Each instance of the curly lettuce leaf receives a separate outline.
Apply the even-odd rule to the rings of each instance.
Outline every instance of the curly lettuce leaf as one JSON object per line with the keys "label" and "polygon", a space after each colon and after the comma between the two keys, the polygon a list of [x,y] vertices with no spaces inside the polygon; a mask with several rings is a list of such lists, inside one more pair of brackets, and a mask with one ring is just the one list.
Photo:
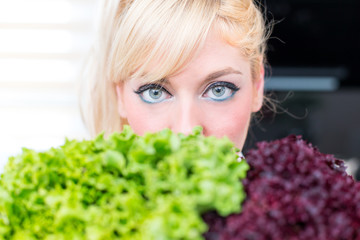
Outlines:
{"label": "curly lettuce leaf", "polygon": [[201,128],[196,127],[191,135],[176,134],[167,129],[156,133],[149,133],[139,137],[126,125],[121,133],[114,133],[106,140],[102,134],[92,140],[66,140],[65,144],[58,148],[53,148],[43,153],[24,148],[22,154],[10,158],[0,179],[0,239],[89,239],[93,240],[110,239],[154,239],[158,240],[177,239],[203,239],[201,234],[208,229],[200,215],[208,211],[216,211],[223,216],[239,212],[245,195],[241,181],[245,176],[249,167],[245,161],[237,162],[237,148],[226,138],[205,137],[201,135]]}

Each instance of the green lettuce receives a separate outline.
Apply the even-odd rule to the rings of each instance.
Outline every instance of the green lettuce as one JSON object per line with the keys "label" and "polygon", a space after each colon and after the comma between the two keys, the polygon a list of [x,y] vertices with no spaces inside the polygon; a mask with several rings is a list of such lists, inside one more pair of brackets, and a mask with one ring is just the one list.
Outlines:
{"label": "green lettuce", "polygon": [[44,239],[48,240],[83,239],[95,240],[108,239],[144,239],[148,240],[187,239],[203,239],[202,234],[208,229],[200,215],[208,211],[216,211],[223,216],[240,212],[245,195],[241,181],[246,175],[248,164],[244,161],[238,162],[237,150],[228,138],[202,137],[200,127],[196,127],[191,135],[176,134],[167,129],[156,133],[149,133],[139,137],[126,125],[121,133],[114,133],[106,139],[102,134],[92,140],[68,140],[60,147],[38,152],[24,148],[22,154],[10,158],[0,179],[0,239],[14,239],[19,240]]}

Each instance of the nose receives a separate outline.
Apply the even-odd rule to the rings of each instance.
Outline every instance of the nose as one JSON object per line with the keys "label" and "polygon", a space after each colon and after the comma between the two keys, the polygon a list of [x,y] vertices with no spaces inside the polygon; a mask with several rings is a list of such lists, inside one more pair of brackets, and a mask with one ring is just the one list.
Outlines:
{"label": "nose", "polygon": [[171,123],[170,129],[177,133],[182,133],[187,135],[190,134],[195,126],[202,126],[203,127],[203,131],[204,131],[204,126],[203,126],[202,125],[201,118],[202,113],[201,108],[193,101],[188,100],[180,102],[175,106],[174,106]]}

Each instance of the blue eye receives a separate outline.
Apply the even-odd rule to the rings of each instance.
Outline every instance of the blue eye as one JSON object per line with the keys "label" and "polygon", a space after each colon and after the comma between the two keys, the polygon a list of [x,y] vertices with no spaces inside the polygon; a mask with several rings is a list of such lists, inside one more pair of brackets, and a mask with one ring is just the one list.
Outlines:
{"label": "blue eye", "polygon": [[216,101],[224,101],[231,98],[239,89],[239,88],[232,83],[226,82],[217,82],[212,84],[208,87],[203,95],[203,98],[210,99]]}
{"label": "blue eye", "polygon": [[152,99],[156,100],[161,99],[162,95],[163,95],[163,91],[160,89],[149,89],[148,91],[147,89],[149,97]]}
{"label": "blue eye", "polygon": [[223,87],[225,86],[215,86],[217,87],[213,87],[211,90],[212,94],[216,97],[220,98],[224,96],[225,94],[226,96],[227,91],[225,91],[230,89]]}
{"label": "blue eye", "polygon": [[160,85],[156,84],[146,84],[148,85],[141,86],[135,93],[139,95],[141,99],[142,100],[147,103],[159,103],[168,99],[172,97],[172,96],[165,88]]}

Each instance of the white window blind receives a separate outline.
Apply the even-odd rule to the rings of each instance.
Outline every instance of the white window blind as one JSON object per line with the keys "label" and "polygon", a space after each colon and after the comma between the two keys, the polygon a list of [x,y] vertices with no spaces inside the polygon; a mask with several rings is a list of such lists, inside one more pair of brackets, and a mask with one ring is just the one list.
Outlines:
{"label": "white window blind", "polygon": [[0,172],[10,156],[20,153],[22,146],[40,151],[63,144],[66,137],[79,139],[86,138],[87,134],[80,117],[77,95],[77,88],[82,67],[92,41],[94,20],[98,4],[98,0],[0,0]]}

